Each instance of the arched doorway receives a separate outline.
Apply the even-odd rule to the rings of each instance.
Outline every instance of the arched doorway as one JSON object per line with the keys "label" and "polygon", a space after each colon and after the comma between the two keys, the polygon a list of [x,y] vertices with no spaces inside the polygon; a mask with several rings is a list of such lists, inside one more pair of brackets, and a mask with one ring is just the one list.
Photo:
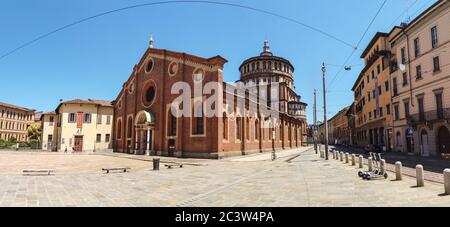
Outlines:
{"label": "arched doorway", "polygon": [[406,146],[408,154],[413,154],[414,152],[414,142],[413,131],[411,129],[407,129],[405,133],[406,139]]}
{"label": "arched doorway", "polygon": [[450,133],[447,127],[443,126],[438,129],[437,141],[437,145],[438,153],[442,155],[445,154],[445,155],[450,154]]}
{"label": "arched doorway", "polygon": [[401,134],[402,133],[398,132],[396,134],[396,148],[397,152],[402,152],[401,147]]}
{"label": "arched doorway", "polygon": [[135,132],[135,154],[142,155],[146,154],[147,155],[151,155],[151,153],[154,149],[154,127],[156,119],[154,114],[150,112],[145,111],[141,111],[136,115]]}
{"label": "arched doorway", "polygon": [[429,157],[430,155],[429,151],[428,134],[426,130],[424,130],[426,129],[422,130],[420,135],[421,149],[421,155],[425,157]]}

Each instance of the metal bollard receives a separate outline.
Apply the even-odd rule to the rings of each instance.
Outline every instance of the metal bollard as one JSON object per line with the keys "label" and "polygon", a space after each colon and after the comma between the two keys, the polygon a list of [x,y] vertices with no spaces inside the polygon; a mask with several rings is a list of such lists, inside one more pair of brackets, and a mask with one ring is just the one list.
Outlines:
{"label": "metal bollard", "polygon": [[360,155],[359,158],[359,168],[364,168],[363,165],[363,161],[364,159],[362,155]]}
{"label": "metal bollard", "polygon": [[402,163],[400,162],[396,162],[395,164],[396,180],[397,181],[401,181],[402,179]]}
{"label": "metal bollard", "polygon": [[354,154],[352,154],[352,166],[355,166],[356,164],[356,155]]}
{"label": "metal bollard", "polygon": [[416,175],[417,183],[417,187],[424,187],[424,172],[423,174],[424,169],[422,165],[417,165],[416,168]]}
{"label": "metal bollard", "polygon": [[349,153],[345,153],[345,163],[348,164],[349,162]]}
{"label": "metal bollard", "polygon": [[153,170],[155,171],[159,171],[160,162],[160,158],[154,158],[153,161]]}
{"label": "metal bollard", "polygon": [[446,195],[450,195],[450,169],[445,169],[444,172],[444,179],[445,193]]}
{"label": "metal bollard", "polygon": [[374,158],[370,157],[368,159],[368,170],[369,172],[373,171],[373,159]]}

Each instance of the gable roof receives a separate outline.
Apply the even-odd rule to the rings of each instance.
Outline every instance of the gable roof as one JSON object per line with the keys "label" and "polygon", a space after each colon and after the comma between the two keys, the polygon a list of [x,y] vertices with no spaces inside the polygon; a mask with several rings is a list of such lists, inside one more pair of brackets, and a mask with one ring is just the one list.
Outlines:
{"label": "gable roof", "polygon": [[219,55],[209,58],[205,58],[189,54],[182,52],[178,52],[165,49],[148,48],[137,64],[134,66],[133,71],[126,81],[122,86],[122,88],[115,99],[111,102],[114,104],[117,102],[123,92],[125,87],[130,81],[134,76],[136,71],[144,65],[148,55],[151,54],[156,54],[164,56],[169,56],[174,58],[183,59],[197,63],[212,67],[217,66],[221,68],[228,62],[228,60]]}
{"label": "gable roof", "polygon": [[34,112],[35,110],[30,109],[23,107],[18,106],[6,103],[0,102],[0,106],[6,107],[7,108],[14,109],[27,112]]}
{"label": "gable roof", "polygon": [[90,99],[86,100],[78,99],[73,99],[75,100],[64,101],[59,104],[55,111],[55,113],[59,113],[59,111],[60,107],[64,104],[86,104],[97,105],[105,107],[113,107],[112,103],[111,101],[103,100],[96,100]]}

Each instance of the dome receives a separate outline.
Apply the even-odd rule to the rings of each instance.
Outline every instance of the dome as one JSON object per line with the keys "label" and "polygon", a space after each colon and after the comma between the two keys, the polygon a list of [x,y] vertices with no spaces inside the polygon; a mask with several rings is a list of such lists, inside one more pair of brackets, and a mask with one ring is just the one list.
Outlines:
{"label": "dome", "polygon": [[295,70],[292,64],[286,59],[278,56],[274,56],[270,49],[269,41],[265,40],[264,42],[263,51],[260,55],[248,59],[243,62],[239,68],[241,77],[239,81],[245,85],[250,84],[250,85],[255,84],[267,83],[280,82],[286,82],[288,85],[293,87],[294,71]]}

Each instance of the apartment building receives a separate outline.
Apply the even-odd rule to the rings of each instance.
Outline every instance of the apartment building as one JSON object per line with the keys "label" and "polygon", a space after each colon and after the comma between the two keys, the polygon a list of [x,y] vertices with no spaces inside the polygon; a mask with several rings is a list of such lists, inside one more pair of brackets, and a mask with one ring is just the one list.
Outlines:
{"label": "apartment building", "polygon": [[394,146],[396,151],[425,156],[435,156],[448,155],[450,151],[450,74],[450,1],[442,0],[433,5],[407,25],[401,26],[401,32],[389,39],[392,48],[391,71],[393,97],[392,101],[393,109],[393,125],[395,136]]}
{"label": "apartment building", "polygon": [[378,145],[389,151],[392,147],[392,139],[391,98],[390,68],[391,48],[389,40],[400,32],[400,27],[395,27],[388,33],[378,32],[371,41],[363,52],[361,56],[365,63],[365,67],[361,72],[352,89],[355,95],[355,99],[352,112],[354,120],[354,131],[355,145],[362,147],[369,145]]}
{"label": "apartment building", "polygon": [[27,135],[27,130],[30,125],[34,123],[34,119],[35,111],[30,109],[14,105],[0,102],[0,139],[8,141],[14,139],[21,142],[29,142],[29,139]]}
{"label": "apartment building", "polygon": [[41,119],[42,131],[41,146],[43,150],[76,152],[89,151],[96,151],[112,149],[112,135],[113,107],[110,101],[87,99],[89,100],[74,99],[76,100],[63,101],[59,104],[55,111],[42,114]]}

